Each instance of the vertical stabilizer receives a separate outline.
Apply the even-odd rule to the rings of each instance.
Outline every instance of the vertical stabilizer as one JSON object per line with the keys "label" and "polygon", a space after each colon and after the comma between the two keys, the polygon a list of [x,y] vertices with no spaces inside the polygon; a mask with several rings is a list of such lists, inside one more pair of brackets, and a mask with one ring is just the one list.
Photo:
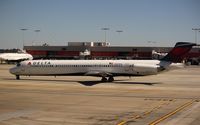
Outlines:
{"label": "vertical stabilizer", "polygon": [[183,42],[179,42],[177,43],[176,43],[175,47],[164,57],[160,60],[163,61],[171,62],[175,63],[182,62],[186,55],[191,49],[192,47],[196,45],[195,43]]}

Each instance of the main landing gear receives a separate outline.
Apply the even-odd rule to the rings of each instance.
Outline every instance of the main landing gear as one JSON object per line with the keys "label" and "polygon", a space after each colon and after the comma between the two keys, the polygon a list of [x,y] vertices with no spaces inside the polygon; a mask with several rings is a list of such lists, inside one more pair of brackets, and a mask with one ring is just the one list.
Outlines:
{"label": "main landing gear", "polygon": [[102,77],[101,81],[104,82],[113,82],[114,80],[115,79],[111,76],[107,79],[106,77]]}

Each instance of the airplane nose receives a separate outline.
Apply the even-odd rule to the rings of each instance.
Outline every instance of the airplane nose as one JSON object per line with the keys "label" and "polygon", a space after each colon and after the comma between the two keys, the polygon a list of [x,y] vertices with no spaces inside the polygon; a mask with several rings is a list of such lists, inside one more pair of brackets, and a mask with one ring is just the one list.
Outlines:
{"label": "airplane nose", "polygon": [[9,71],[10,73],[16,75],[17,73],[17,68],[15,66],[13,69],[12,67]]}

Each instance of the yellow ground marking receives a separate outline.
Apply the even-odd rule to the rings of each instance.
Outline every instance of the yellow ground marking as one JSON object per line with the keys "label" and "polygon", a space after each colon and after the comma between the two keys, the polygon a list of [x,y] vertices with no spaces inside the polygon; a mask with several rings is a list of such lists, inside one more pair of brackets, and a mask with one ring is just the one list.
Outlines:
{"label": "yellow ground marking", "polygon": [[123,125],[127,123],[127,121],[123,121],[118,124],[116,125]]}
{"label": "yellow ground marking", "polygon": [[155,125],[166,119],[171,116],[178,112],[191,105],[196,101],[194,100],[192,100],[182,105],[176,109],[161,117],[155,120],[148,125]]}
{"label": "yellow ground marking", "polygon": [[[160,104],[159,105],[154,107],[150,110],[146,111],[143,113],[141,114],[143,115],[136,115],[133,117],[126,120],[124,120],[117,124],[118,125],[124,125],[129,122],[132,121],[133,121],[137,119],[143,118],[148,115],[152,113],[154,111],[160,109],[163,105],[167,105],[170,103],[168,102],[164,102]],[[159,100],[162,101],[172,101],[170,100]]]}

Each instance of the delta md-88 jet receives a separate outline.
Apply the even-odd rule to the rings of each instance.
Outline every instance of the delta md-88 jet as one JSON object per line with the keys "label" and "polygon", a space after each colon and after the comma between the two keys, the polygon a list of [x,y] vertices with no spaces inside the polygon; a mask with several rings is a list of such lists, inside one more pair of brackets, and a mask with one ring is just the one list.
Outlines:
{"label": "delta md-88 jet", "polygon": [[10,73],[14,74],[19,81],[21,75],[30,76],[59,76],[63,75],[63,76],[67,75],[78,76],[95,76],[102,77],[101,81],[105,82],[107,81],[111,82],[114,81],[114,77],[117,76],[136,76],[153,75],[158,73],[171,67],[173,67],[180,66],[178,62],[182,62],[185,57],[186,54],[190,51],[192,47],[196,45],[197,44],[186,42],[178,42],[172,50],[165,56],[162,59],[158,60],[36,60],[24,61],[18,64],[17,65],[17,66],[10,69]]}

